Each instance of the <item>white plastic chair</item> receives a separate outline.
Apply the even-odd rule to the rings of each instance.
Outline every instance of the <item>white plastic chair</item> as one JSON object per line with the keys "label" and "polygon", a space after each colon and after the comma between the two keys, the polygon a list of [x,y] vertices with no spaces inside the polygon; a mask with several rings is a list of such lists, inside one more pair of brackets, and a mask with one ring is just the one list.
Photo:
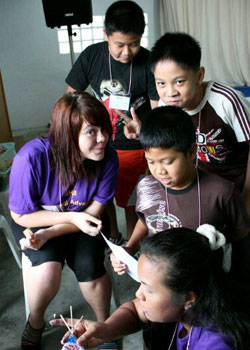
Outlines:
{"label": "white plastic chair", "polygon": [[0,229],[4,234],[11,250],[16,261],[20,269],[22,268],[21,260],[20,258],[20,254],[16,246],[12,232],[10,227],[6,219],[3,215],[0,215]]}
{"label": "white plastic chair", "polygon": [[[24,271],[25,269],[23,268],[22,272],[23,278],[23,285],[24,295],[25,307],[26,319],[27,321],[30,313],[29,303],[28,301],[27,290],[25,280],[26,279]],[[22,263],[23,267],[25,267],[31,266],[31,263],[28,257],[23,253],[22,254]]]}

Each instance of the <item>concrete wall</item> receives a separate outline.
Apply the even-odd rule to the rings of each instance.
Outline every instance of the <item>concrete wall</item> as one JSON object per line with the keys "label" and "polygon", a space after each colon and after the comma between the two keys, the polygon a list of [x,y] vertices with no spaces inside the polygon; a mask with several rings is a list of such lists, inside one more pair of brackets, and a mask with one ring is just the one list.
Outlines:
{"label": "concrete wall", "polygon": [[[70,55],[60,55],[57,38],[57,30],[46,27],[42,4],[42,0],[0,0],[0,64],[12,131],[28,128],[33,128],[46,126],[49,120],[51,110],[56,99],[65,90],[66,86],[64,80],[71,67]],[[141,6],[148,15],[149,21],[149,47],[151,47],[159,36],[158,5],[158,0],[137,0],[136,2]],[[104,14],[107,8],[114,1],[106,0],[92,0],[93,14],[98,15]]]}

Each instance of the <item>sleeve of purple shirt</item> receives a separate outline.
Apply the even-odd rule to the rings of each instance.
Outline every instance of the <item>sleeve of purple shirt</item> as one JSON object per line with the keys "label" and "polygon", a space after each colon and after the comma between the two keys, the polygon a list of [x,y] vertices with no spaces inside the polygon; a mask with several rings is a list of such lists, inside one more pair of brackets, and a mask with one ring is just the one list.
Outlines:
{"label": "sleeve of purple shirt", "polygon": [[33,212],[39,210],[40,206],[39,199],[39,181],[37,174],[39,171],[40,166],[39,163],[39,159],[30,157],[30,154],[23,149],[15,157],[12,165],[9,183],[9,208],[14,212],[19,214],[23,214]]}

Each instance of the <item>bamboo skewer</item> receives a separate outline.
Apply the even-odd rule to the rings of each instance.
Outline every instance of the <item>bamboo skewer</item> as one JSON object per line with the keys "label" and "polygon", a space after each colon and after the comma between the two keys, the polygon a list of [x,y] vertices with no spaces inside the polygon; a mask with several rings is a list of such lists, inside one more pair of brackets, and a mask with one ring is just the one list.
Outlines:
{"label": "bamboo skewer", "polygon": [[83,317],[82,315],[81,317],[73,328],[73,333],[74,331],[80,323],[82,321]]}
{"label": "bamboo skewer", "polygon": [[67,323],[62,315],[60,313],[60,316],[66,326],[70,332],[71,333],[73,334],[73,331],[72,331]]}
{"label": "bamboo skewer", "polygon": [[71,329],[70,327],[62,315],[61,313],[60,316],[64,323],[66,327],[67,327],[71,334],[73,334],[75,330],[82,320],[83,318],[83,316],[81,316],[81,317],[75,325],[74,327],[73,324],[73,317],[72,306],[70,306],[70,311],[71,325]]}
{"label": "bamboo skewer", "polygon": [[73,317],[72,306],[70,306],[70,312],[71,324],[71,328],[73,334]]}

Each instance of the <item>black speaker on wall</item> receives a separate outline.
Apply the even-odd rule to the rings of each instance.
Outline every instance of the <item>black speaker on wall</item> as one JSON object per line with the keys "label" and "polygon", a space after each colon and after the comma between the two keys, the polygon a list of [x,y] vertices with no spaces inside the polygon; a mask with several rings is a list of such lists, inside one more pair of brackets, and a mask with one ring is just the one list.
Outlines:
{"label": "black speaker on wall", "polygon": [[47,26],[52,28],[67,25],[73,25],[88,24],[92,22],[92,7],[91,0],[42,0],[46,23]]}

